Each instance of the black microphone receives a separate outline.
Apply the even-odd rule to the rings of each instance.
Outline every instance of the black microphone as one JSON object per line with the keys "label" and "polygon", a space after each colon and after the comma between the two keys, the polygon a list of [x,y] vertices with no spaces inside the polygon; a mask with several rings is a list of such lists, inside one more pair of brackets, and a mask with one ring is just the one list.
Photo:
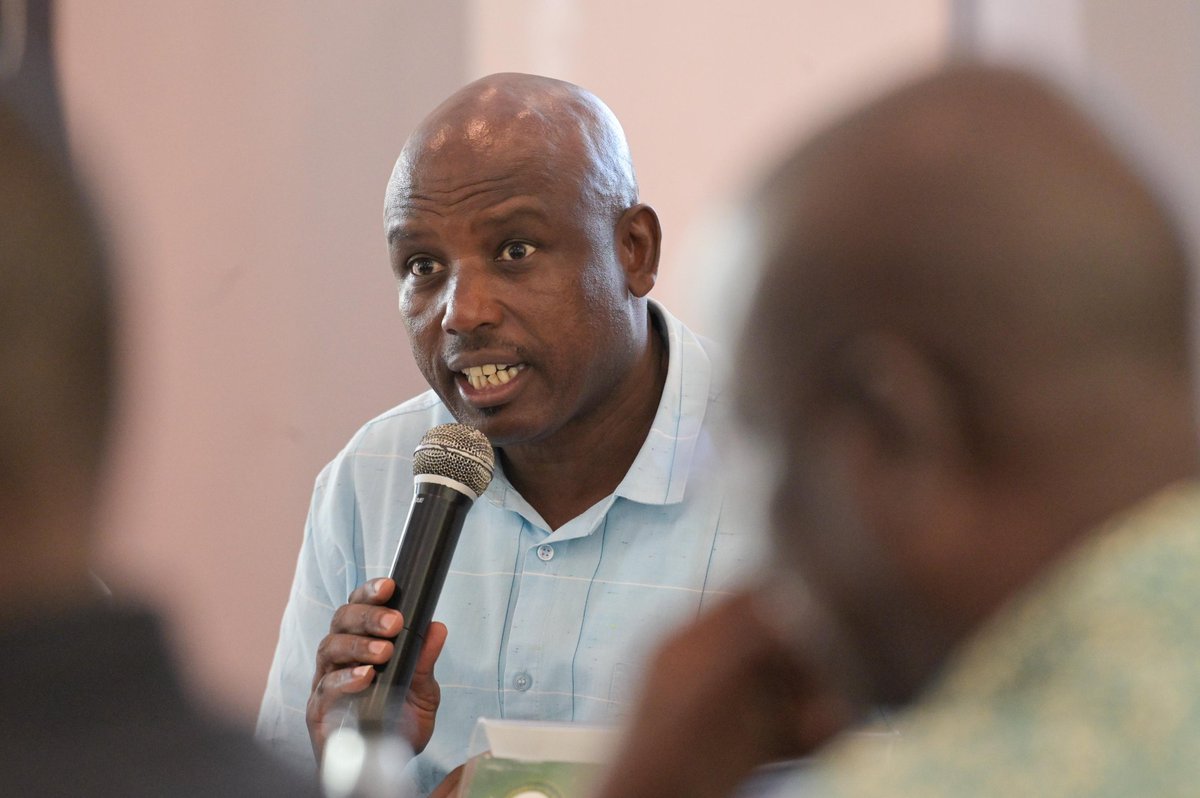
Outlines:
{"label": "black microphone", "polygon": [[489,440],[479,431],[463,424],[443,424],[429,430],[414,451],[413,466],[415,492],[390,575],[396,583],[395,592],[385,605],[403,614],[403,627],[394,641],[394,651],[388,663],[376,666],[376,678],[359,703],[359,723],[362,730],[381,729],[393,689],[400,698],[407,693],[433,612],[442,588],[468,511],[490,482],[494,465],[494,453]]}

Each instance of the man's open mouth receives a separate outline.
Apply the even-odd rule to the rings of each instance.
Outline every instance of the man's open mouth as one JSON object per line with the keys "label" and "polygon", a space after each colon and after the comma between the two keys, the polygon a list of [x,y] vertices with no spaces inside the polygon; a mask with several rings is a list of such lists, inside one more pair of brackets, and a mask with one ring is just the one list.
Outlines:
{"label": "man's open mouth", "polygon": [[508,382],[525,367],[524,364],[509,365],[505,364],[483,364],[485,365],[468,367],[460,372],[474,388],[478,390],[490,385],[497,386]]}

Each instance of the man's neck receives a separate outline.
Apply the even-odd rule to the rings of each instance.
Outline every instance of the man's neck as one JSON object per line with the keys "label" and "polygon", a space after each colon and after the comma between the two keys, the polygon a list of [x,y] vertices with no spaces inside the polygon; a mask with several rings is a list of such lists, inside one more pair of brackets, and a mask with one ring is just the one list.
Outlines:
{"label": "man's neck", "polygon": [[[1112,520],[1174,483],[1200,478],[1200,451],[1196,443],[1197,420],[1194,413],[1190,380],[1161,380],[1144,376],[1135,382],[1137,398],[1123,402],[1120,411],[1100,408],[1098,418],[1059,438],[1047,438],[1040,448],[1029,447],[1033,458],[1014,463],[1008,476],[991,478],[990,516],[995,531],[977,544],[978,556],[994,564],[986,578],[978,571],[971,573],[977,603],[963,601],[956,607],[960,614],[976,613],[963,628],[972,628],[1087,538]],[[1099,389],[1087,393],[1098,397]],[[1079,417],[1089,411],[1078,409]]]}
{"label": "man's neck", "polygon": [[542,517],[551,530],[557,529],[612,493],[624,478],[647,438],[655,417],[665,383],[668,364],[668,349],[664,333],[655,319],[651,323],[645,351],[627,377],[627,384],[634,389],[616,392],[625,399],[608,403],[598,412],[561,430],[550,440],[524,445],[504,447],[500,452],[508,481]]}

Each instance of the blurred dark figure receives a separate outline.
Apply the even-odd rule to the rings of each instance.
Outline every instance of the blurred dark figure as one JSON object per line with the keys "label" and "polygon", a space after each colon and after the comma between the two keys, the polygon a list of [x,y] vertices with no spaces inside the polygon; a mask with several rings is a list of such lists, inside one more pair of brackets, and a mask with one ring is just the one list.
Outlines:
{"label": "blurred dark figure", "polygon": [[55,4],[50,0],[0,0],[0,100],[29,122],[30,126],[38,132],[39,143],[45,148],[65,154],[66,148],[54,51]]}
{"label": "blurred dark figure", "polygon": [[109,415],[113,402],[112,314],[106,275],[105,249],[87,204],[57,155],[51,155],[11,110],[0,106],[0,664],[0,796],[291,796],[316,795],[315,789],[257,752],[249,736],[226,728],[197,709],[178,682],[157,623],[145,612],[111,606],[89,571]]}
{"label": "blurred dark figure", "polygon": [[[765,272],[744,336],[740,361],[744,415],[780,455],[772,528],[784,576],[773,589],[737,597],[674,638],[662,652],[604,796],[725,795],[758,764],[810,752],[836,737],[808,771],[775,787],[783,794],[874,796],[1067,796],[1194,795],[1200,780],[1200,492],[1194,388],[1188,348],[1190,286],[1184,245],[1162,202],[1083,114],[1039,80],[1011,71],[959,65],[889,94],[813,140],[774,172],[750,208]],[[889,746],[850,730],[865,705],[899,706],[896,740]]]}

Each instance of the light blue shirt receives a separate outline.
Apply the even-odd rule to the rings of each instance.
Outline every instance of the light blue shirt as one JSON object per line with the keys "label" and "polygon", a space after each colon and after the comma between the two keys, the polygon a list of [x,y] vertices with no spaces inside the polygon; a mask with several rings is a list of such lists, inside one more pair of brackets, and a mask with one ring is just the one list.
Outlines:
{"label": "light blue shirt", "polygon": [[[426,793],[466,758],[470,735],[479,717],[603,723],[617,721],[636,694],[645,658],[668,629],[695,616],[707,601],[730,590],[757,560],[760,537],[742,524],[723,490],[722,461],[714,444],[713,426],[724,412],[721,389],[707,345],[657,304],[651,305],[669,339],[668,373],[652,429],[624,479],[612,494],[554,532],[498,471],[468,516],[435,615],[450,631],[435,671],[442,693],[435,734],[414,765],[419,786]],[[258,722],[258,738],[299,763],[314,764],[304,718],[319,642],[328,632],[331,615],[364,580],[389,574],[413,494],[411,453],[429,427],[454,420],[434,392],[427,392],[366,423],[317,479],[298,564]]]}

